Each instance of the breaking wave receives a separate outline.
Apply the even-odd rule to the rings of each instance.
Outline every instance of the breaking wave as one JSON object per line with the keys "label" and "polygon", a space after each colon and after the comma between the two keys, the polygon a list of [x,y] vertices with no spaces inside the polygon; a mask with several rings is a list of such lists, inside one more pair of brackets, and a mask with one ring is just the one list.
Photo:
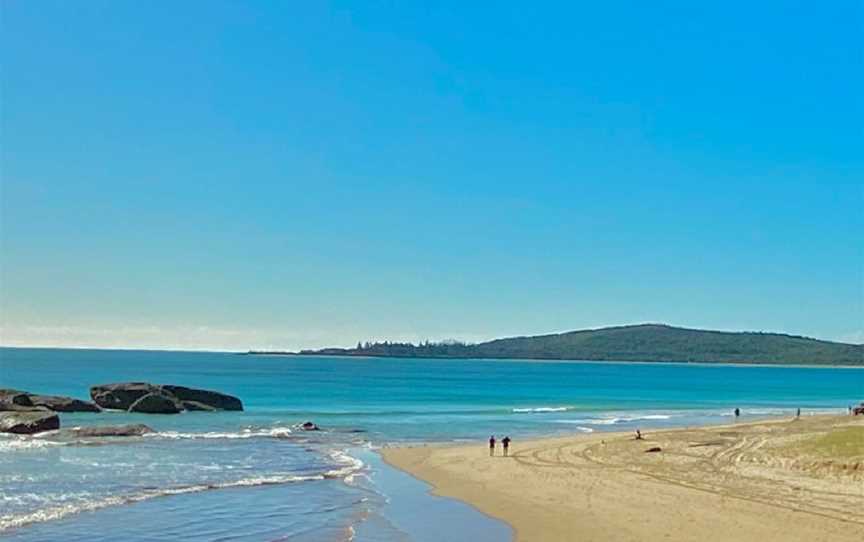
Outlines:
{"label": "breaking wave", "polygon": [[562,412],[572,410],[572,407],[562,406],[557,407],[546,407],[524,408],[513,408],[511,412],[518,413],[539,413],[558,412]]}
{"label": "breaking wave", "polygon": [[189,432],[165,431],[147,434],[146,437],[154,438],[181,439],[238,439],[261,438],[288,438],[292,436],[294,432],[293,428],[280,426],[276,427],[263,429],[253,429],[249,428],[233,432],[203,432],[201,433]]}

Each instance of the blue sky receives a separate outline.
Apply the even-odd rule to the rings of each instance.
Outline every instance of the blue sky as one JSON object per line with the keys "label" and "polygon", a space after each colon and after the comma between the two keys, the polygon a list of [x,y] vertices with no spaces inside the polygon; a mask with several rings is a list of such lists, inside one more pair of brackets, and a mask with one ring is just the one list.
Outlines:
{"label": "blue sky", "polygon": [[838,340],[864,342],[864,212],[864,78],[860,2],[725,2],[455,3],[361,2],[8,2],[0,3],[2,64],[0,230],[0,344],[242,349],[350,345],[361,339],[479,339],[647,321],[706,328],[780,331]]}

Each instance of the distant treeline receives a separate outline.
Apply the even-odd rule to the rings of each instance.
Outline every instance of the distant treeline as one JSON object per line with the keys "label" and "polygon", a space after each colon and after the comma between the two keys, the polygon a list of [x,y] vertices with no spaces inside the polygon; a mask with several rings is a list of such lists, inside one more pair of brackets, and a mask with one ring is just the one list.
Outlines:
{"label": "distant treeline", "polygon": [[[680,328],[659,324],[642,324],[537,336],[508,338],[473,344],[455,341],[411,343],[403,342],[374,342],[358,343],[355,348],[327,348],[319,350],[304,350],[296,354],[315,355],[364,356],[418,358],[477,358],[617,361],[779,364],[846,365],[864,366],[864,346],[832,342],[785,334],[756,332],[726,332]],[[289,354],[286,352],[249,352],[253,354]]]}

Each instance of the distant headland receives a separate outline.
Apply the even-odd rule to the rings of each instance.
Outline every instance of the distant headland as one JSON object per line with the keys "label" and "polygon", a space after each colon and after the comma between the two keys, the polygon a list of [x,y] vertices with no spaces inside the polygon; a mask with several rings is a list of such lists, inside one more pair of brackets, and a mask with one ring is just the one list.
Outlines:
{"label": "distant headland", "polygon": [[534,336],[512,337],[471,344],[456,341],[412,343],[392,342],[358,343],[355,348],[328,348],[295,352],[273,351],[249,351],[249,355],[296,355],[431,358],[465,358],[613,361],[772,364],[835,365],[864,366],[864,345],[847,344],[779,333],[751,332],[729,332],[683,328],[660,324],[639,324]]}

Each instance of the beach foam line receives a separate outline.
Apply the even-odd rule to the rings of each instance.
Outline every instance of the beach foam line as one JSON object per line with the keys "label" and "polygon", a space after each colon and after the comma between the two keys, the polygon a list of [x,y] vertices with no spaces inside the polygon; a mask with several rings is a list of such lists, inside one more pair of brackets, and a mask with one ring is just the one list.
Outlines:
{"label": "beach foam line", "polygon": [[351,483],[357,473],[361,472],[365,466],[362,460],[349,455],[346,451],[339,450],[335,450],[330,453],[330,458],[337,463],[341,465],[341,467],[324,472],[324,478],[341,478],[347,483]]}
{"label": "beach foam line", "polygon": [[49,507],[41,510],[15,515],[8,515],[0,516],[0,532],[25,526],[29,524],[57,520],[75,514],[94,511],[109,507],[132,504],[156,498],[222,489],[286,484],[310,481],[322,480],[328,477],[327,473],[315,475],[280,475],[253,477],[232,481],[192,485],[158,489],[150,489],[128,495],[112,496],[101,498],[96,500]]}

